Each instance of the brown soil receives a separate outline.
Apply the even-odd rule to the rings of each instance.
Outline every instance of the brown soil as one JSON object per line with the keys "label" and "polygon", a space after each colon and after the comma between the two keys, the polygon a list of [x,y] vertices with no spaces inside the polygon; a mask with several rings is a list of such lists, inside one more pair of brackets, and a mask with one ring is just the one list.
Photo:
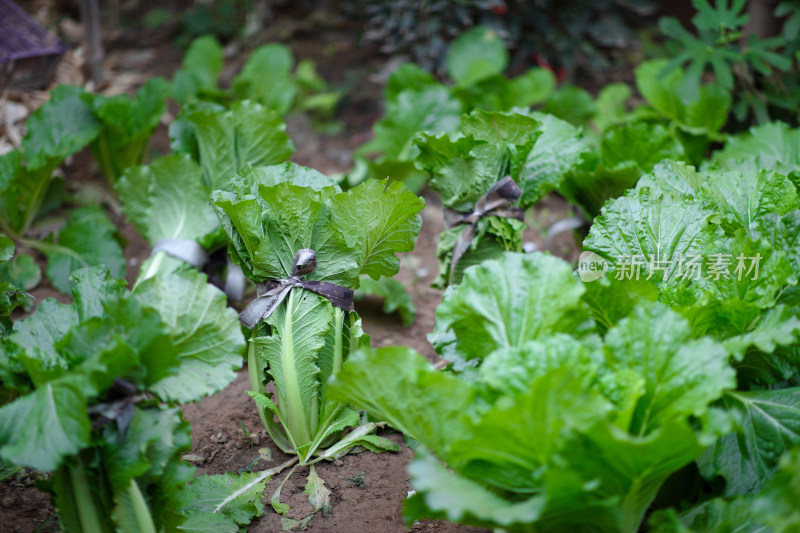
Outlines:
{"label": "brown soil", "polygon": [[[332,463],[318,465],[318,472],[331,492],[332,511],[326,516],[316,514],[307,525],[308,532],[377,533],[406,531],[401,508],[410,488],[405,468],[414,453],[403,443],[402,435],[386,429],[381,434],[401,445],[398,453],[375,454],[368,452],[349,455]],[[193,442],[191,452],[198,474],[265,470],[289,459],[270,440],[261,424],[251,399],[244,393],[249,387],[245,368],[227,389],[196,404],[184,406],[184,414],[192,425]],[[433,329],[436,308],[442,293],[429,287],[437,272],[436,243],[442,227],[442,210],[436,196],[425,192],[427,205],[423,213],[423,226],[414,251],[403,260],[399,276],[413,296],[418,312],[415,324],[405,329],[397,316],[385,316],[380,310],[380,302],[369,298],[356,304],[374,346],[409,345],[434,362],[438,358],[425,336]],[[344,133],[333,136],[318,135],[303,116],[291,116],[286,120],[297,150],[292,160],[329,174],[348,170],[351,151],[369,137],[372,124],[379,114],[381,87],[375,82],[363,81],[352,85],[339,115],[345,125]],[[57,520],[48,495],[35,489],[34,482],[45,474],[24,470],[0,484],[0,532],[58,531]],[[326,53],[313,34],[302,33],[292,45],[298,58],[314,57],[324,77],[346,85],[345,71],[352,71],[359,80],[366,80],[380,66],[372,51],[357,48],[352,32],[344,31],[325,38]],[[119,212],[110,193],[103,202],[126,242],[127,282],[134,282],[141,262],[149,255],[149,247]],[[77,154],[64,170],[71,192],[108,189],[88,152]],[[544,231],[553,221],[569,216],[565,201],[553,194],[540,203],[530,218],[526,238],[542,250]],[[299,467],[283,488],[281,501],[290,505],[289,518],[301,519],[311,514],[312,508],[303,491],[308,471]],[[249,526],[251,532],[279,531],[282,527],[280,516],[271,509],[268,500],[284,477],[279,475],[267,485],[264,515]],[[162,43],[148,71],[167,76],[176,69],[181,57],[170,43]],[[449,533],[482,530],[436,521],[425,521],[412,526],[411,531]],[[551,248],[555,254],[575,260],[577,250],[570,235],[561,235]],[[44,276],[41,286],[31,292],[37,302],[51,296],[67,303],[72,299],[53,290]],[[161,126],[150,145],[154,156],[170,151],[166,128]],[[43,258],[34,250],[19,249],[38,258],[43,266]],[[58,225],[58,213],[51,222]]]}

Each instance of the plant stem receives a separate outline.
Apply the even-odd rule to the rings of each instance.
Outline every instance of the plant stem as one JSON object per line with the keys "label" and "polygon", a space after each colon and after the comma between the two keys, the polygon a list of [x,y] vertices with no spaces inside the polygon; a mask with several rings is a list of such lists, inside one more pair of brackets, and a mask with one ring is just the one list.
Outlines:
{"label": "plant stem", "polygon": [[83,532],[100,533],[106,530],[102,526],[102,522],[94,501],[92,497],[92,490],[83,468],[82,460],[78,459],[78,466],[68,468],[68,472],[74,500],[76,505],[81,528]]}
{"label": "plant stem", "polygon": [[113,186],[118,177],[113,158],[111,156],[107,139],[105,134],[102,131],[94,143],[90,147],[103,173],[109,184]]}
{"label": "plant stem", "polygon": [[41,172],[41,174],[35,175],[29,174],[28,179],[39,180],[27,205],[22,211],[25,215],[22,227],[19,228],[18,234],[22,235],[26,233],[38,213],[47,190],[50,183],[53,171],[57,168],[61,161],[57,160],[54,162],[49,159],[41,168],[37,168],[35,172]]}
{"label": "plant stem", "polygon": [[137,531],[141,533],[157,533],[147,502],[141,492],[135,479],[132,479],[127,490],[128,495],[130,498],[136,521]]}

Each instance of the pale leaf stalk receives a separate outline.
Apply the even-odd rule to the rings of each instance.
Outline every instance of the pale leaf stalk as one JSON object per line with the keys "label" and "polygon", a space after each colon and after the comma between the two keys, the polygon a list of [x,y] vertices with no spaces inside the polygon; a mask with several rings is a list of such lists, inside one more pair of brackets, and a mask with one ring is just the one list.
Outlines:
{"label": "pale leaf stalk", "polygon": [[79,466],[72,467],[68,467],[67,471],[73,493],[73,497],[76,503],[77,511],[82,530],[86,532],[101,532],[106,530],[102,526],[102,522],[92,495],[92,490],[82,464],[79,458]]}
{"label": "pale leaf stalk", "polygon": [[135,479],[132,479],[127,491],[130,498],[136,520],[139,533],[157,533],[148,505]]}

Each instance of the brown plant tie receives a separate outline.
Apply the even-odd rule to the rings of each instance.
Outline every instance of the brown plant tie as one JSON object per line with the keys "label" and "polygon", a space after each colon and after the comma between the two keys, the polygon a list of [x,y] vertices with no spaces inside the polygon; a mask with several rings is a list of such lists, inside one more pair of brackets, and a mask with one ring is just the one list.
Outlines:
{"label": "brown plant tie", "polygon": [[257,287],[257,296],[240,314],[240,322],[251,330],[261,319],[269,317],[286,297],[293,288],[298,287],[315,293],[327,299],[335,306],[347,311],[352,311],[354,307],[354,294],[352,290],[336,284],[324,281],[302,280],[304,276],[316,271],[316,254],[314,250],[308,249],[300,249],[295,255],[293,259],[291,274],[289,278],[259,283]]}
{"label": "brown plant tie", "polygon": [[467,224],[466,228],[460,234],[454,246],[448,280],[448,284],[452,283],[456,265],[459,260],[468,249],[475,235],[477,223],[482,218],[487,215],[524,220],[524,209],[510,204],[522,197],[522,191],[509,175],[494,184],[477,202],[472,212],[468,213],[460,213],[450,210],[446,211],[445,224],[448,229],[459,224]]}

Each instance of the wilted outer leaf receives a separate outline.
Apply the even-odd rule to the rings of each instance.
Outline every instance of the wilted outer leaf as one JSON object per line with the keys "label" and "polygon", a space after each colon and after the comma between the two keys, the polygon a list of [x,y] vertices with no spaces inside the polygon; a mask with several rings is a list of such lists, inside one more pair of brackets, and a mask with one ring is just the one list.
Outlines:
{"label": "wilted outer leaf", "polygon": [[307,494],[309,501],[316,511],[322,511],[324,516],[331,510],[330,491],[325,485],[323,479],[318,475],[314,466],[312,464],[305,488],[304,493]]}
{"label": "wilted outer leaf", "polygon": [[215,509],[227,498],[237,491],[248,485],[261,474],[257,472],[238,475],[231,473],[212,476],[197,476],[186,489],[181,497],[183,505],[179,512],[188,518],[181,524],[181,529],[187,531],[201,531],[210,533],[220,531],[238,531],[237,525],[249,524],[253,517],[262,516],[264,508],[262,500],[268,478],[251,486],[229,502],[216,513]]}

